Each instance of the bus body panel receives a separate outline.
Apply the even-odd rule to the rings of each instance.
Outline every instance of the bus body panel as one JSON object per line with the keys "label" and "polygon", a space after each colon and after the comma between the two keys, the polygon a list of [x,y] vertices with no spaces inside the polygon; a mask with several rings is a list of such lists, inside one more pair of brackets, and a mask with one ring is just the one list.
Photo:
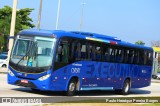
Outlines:
{"label": "bus body panel", "polygon": [[[48,79],[43,81],[26,79],[24,76],[24,78],[20,78],[16,77],[17,76],[11,77],[12,76],[8,75],[8,83],[13,85],[15,84],[17,80],[25,79],[32,83],[36,85],[37,89],[44,90],[62,91],[66,91],[70,80],[73,77],[78,77],[80,82],[80,85],[79,90],[106,90],[121,89],[124,81],[127,77],[128,78],[131,80],[131,88],[136,88],[149,86],[151,80],[150,77],[151,71],[151,67],[141,66],[127,64],[109,63],[99,62],[85,61],[79,61],[63,67],[51,73],[51,75]],[[33,76],[37,76],[36,74],[32,74]],[[50,71],[47,73],[50,73],[51,69]],[[44,74],[40,75],[43,76],[43,75]]]}

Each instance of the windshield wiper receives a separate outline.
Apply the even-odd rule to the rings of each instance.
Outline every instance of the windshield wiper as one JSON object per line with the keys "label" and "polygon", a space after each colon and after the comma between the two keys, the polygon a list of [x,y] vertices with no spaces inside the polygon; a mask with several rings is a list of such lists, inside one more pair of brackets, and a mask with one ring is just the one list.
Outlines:
{"label": "windshield wiper", "polygon": [[21,62],[23,58],[27,56],[30,52],[33,44],[33,41],[31,41],[31,45],[30,43],[29,48],[27,52],[16,64],[17,65]]}

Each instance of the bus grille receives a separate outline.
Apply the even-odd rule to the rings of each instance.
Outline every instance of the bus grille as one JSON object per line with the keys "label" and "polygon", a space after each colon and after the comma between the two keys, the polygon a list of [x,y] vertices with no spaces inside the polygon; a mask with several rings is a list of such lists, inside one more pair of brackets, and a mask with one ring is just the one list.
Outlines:
{"label": "bus grille", "polygon": [[37,88],[36,85],[31,82],[25,83],[23,83],[19,80],[15,82],[16,85],[21,86],[33,88]]}

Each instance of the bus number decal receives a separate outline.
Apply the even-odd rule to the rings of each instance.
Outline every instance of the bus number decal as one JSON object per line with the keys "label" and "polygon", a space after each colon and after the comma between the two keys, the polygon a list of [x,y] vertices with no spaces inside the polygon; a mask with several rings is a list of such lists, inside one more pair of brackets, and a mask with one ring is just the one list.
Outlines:
{"label": "bus number decal", "polygon": [[80,68],[71,68],[71,73],[80,73]]}

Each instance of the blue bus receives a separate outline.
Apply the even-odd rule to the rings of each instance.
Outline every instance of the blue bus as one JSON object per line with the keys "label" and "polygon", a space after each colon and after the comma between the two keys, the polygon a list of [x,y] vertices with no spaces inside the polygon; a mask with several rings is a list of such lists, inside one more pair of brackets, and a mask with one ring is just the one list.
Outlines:
{"label": "blue bus", "polygon": [[19,32],[15,39],[14,45],[11,54],[9,63],[8,80],[8,84],[27,87],[31,88],[32,90],[49,91],[65,91],[67,95],[71,96],[75,94],[76,91],[97,90],[114,90],[119,93],[123,95],[129,94],[130,88],[139,88],[149,86],[151,82],[152,71],[153,53],[153,49],[149,47],[137,45],[122,41],[116,37],[92,33],[84,32],[53,30],[38,30],[30,29]]}

